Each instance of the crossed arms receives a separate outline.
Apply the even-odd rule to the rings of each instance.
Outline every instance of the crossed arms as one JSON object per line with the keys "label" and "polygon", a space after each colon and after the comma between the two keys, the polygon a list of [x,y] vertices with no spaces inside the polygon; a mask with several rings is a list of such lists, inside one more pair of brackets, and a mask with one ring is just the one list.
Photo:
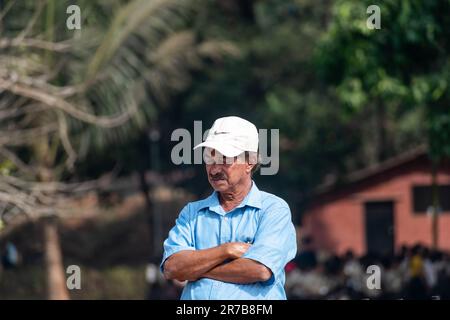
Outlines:
{"label": "crossed arms", "polygon": [[[212,248],[201,250],[186,250],[180,251],[174,254],[167,259],[164,264],[164,275],[166,279],[175,279],[181,281],[187,280],[191,281],[195,281],[201,278],[209,278],[221,281],[243,284],[269,280],[272,275],[271,270],[264,265],[252,259],[241,258],[250,246],[250,244],[238,242],[229,242]],[[226,260],[231,260],[230,262],[223,264]]]}

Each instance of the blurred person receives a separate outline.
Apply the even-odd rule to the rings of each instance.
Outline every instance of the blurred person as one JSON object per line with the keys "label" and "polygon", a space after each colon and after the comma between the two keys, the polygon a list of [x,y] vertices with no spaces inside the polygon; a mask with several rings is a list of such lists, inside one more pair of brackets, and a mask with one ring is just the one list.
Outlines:
{"label": "blurred person", "polygon": [[433,250],[430,254],[430,260],[434,269],[434,271],[436,275],[440,273],[441,271],[445,270],[445,266],[446,266],[444,258],[444,253],[438,250]]}
{"label": "blurred person", "polygon": [[252,123],[239,117],[224,117],[216,120],[211,128],[205,141],[194,148],[205,147],[204,153],[208,180],[214,191],[208,198],[187,204],[183,209],[164,244],[164,253],[160,268],[167,279],[188,280],[180,299],[286,299],[284,267],[296,254],[296,234],[288,204],[282,199],[272,194],[259,190],[252,178],[252,173],[256,170],[258,163],[258,130]]}
{"label": "blurred person", "polygon": [[431,292],[434,287],[435,287],[437,280],[437,276],[436,269],[434,266],[434,264],[431,259],[431,254],[429,249],[425,248],[423,248],[422,253],[423,263],[423,267],[424,279],[426,284],[427,290]]}
{"label": "blurred person", "polygon": [[340,298],[345,287],[345,278],[343,274],[343,262],[341,258],[335,255],[334,255],[325,262],[324,267],[324,271],[325,279],[323,287],[321,289],[321,294],[327,299],[338,299]]}
{"label": "blurred person", "polygon": [[324,272],[322,266],[318,265],[316,261],[311,264],[302,264],[288,274],[286,280],[286,289],[289,294],[289,299],[304,300],[323,299],[328,292],[328,289]]}
{"label": "blurred person", "polygon": [[305,295],[303,292],[303,282],[305,278],[304,274],[304,270],[302,270],[302,266],[295,265],[295,267],[290,270],[286,272],[286,279],[285,288],[288,299],[303,299]]}
{"label": "blurred person", "polygon": [[415,299],[413,300],[426,299],[427,297],[427,289],[425,280],[424,269],[423,249],[421,245],[417,243],[411,250],[411,257],[409,263],[409,280],[406,286],[406,290],[405,294],[407,299]]}
{"label": "blurred person", "polygon": [[443,253],[437,250],[433,250],[430,254],[430,259],[434,272],[436,276],[436,283],[431,289],[430,296],[441,299],[447,296],[446,292],[445,291],[447,286],[449,287],[448,289],[450,290],[450,282],[448,282],[446,274],[446,266]]}
{"label": "blurred person", "polygon": [[401,268],[401,264],[402,260],[401,256],[385,256],[382,261],[384,271],[382,274],[382,279],[383,299],[397,299],[401,298],[401,296],[404,284],[403,277],[403,272]]}
{"label": "blurred person", "polygon": [[360,261],[356,258],[352,250],[348,250],[344,256],[344,263],[343,272],[345,279],[345,284],[350,297],[353,299],[357,299],[361,297],[364,274]]}
{"label": "blurred person", "polygon": [[297,264],[293,261],[291,261],[287,263],[285,267],[285,278],[286,276],[285,288],[287,299],[290,299],[292,295],[290,291],[291,289],[291,288],[290,284],[292,283],[290,279],[292,278],[291,275],[292,273],[298,269],[298,268]]}
{"label": "blurred person", "polygon": [[424,260],[422,254],[422,247],[420,244],[416,244],[411,250],[411,254],[409,264],[409,273],[411,278],[418,277],[423,277],[423,268]]}
{"label": "blurred person", "polygon": [[308,268],[315,267],[317,264],[317,260],[316,253],[314,248],[313,239],[311,236],[306,236],[302,238],[301,243],[301,249],[299,253],[295,259],[294,260],[297,266],[300,266]]}
{"label": "blurred person", "polygon": [[450,300],[450,254],[446,253],[441,253],[435,257],[436,261],[437,277],[437,282],[431,293],[433,298],[436,298],[444,300]]}
{"label": "blurred person", "polygon": [[411,248],[405,245],[402,245],[398,255],[399,262],[400,262],[399,266],[399,270],[402,276],[402,283],[403,283],[402,287],[405,288],[410,279],[409,265],[410,261],[411,253]]}
{"label": "blurred person", "polygon": [[285,273],[286,275],[297,268],[297,264],[293,261],[290,261],[285,267]]}

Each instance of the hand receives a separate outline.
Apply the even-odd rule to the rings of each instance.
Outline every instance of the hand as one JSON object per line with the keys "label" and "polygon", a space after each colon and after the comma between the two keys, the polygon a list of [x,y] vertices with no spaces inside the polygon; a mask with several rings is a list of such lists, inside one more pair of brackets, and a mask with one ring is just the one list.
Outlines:
{"label": "hand", "polygon": [[230,259],[236,259],[242,257],[247,250],[248,250],[251,245],[252,244],[241,242],[230,242],[224,244],[220,245],[223,246],[226,252]]}

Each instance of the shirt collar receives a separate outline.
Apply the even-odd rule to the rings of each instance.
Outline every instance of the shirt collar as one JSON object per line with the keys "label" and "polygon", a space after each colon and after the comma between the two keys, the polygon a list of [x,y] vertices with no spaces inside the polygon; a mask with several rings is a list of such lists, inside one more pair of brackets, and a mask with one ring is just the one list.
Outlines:
{"label": "shirt collar", "polygon": [[[260,209],[262,208],[261,197],[261,192],[257,187],[254,181],[252,179],[252,186],[249,192],[244,199],[236,208],[240,208],[245,206],[249,206],[254,207]],[[214,191],[208,198],[206,198],[200,209],[208,207],[210,210],[215,212],[221,215],[225,215],[226,213],[221,206],[219,201],[218,192]]]}

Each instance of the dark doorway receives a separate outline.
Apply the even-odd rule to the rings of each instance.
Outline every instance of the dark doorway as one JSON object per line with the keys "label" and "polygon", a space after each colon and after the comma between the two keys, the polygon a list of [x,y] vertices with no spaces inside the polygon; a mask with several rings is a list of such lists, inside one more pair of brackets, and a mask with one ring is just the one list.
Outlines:
{"label": "dark doorway", "polygon": [[367,252],[383,255],[389,254],[390,255],[394,253],[394,222],[393,215],[394,205],[392,201],[388,201],[384,202],[369,202],[365,203],[365,212],[366,238]]}

